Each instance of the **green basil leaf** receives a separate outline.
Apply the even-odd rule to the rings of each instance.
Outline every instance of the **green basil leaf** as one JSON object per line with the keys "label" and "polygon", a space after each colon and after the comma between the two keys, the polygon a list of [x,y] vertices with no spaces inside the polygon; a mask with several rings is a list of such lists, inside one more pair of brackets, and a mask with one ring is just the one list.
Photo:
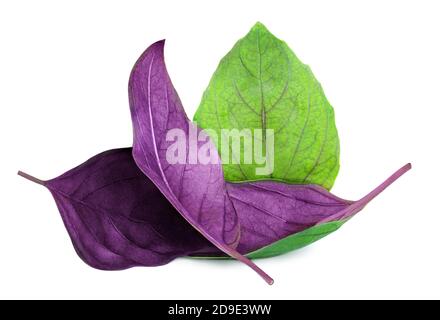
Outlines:
{"label": "green basil leaf", "polygon": [[[201,128],[211,130],[217,134],[216,144],[219,151],[223,148],[229,152],[228,160],[221,152],[225,178],[229,181],[252,181],[269,179],[298,184],[318,184],[330,190],[339,171],[339,141],[332,107],[326,98],[322,89],[309,67],[303,64],[284,42],[272,35],[261,23],[257,23],[245,37],[238,41],[229,53],[222,59],[205,92],[194,119]],[[222,139],[222,129],[237,129],[242,135],[240,151],[233,150],[231,139]],[[245,163],[244,144],[245,139],[251,139],[254,145],[252,161]],[[263,165],[255,156],[254,152],[263,153],[267,160]],[[271,167],[263,174],[255,169],[264,167]],[[273,148],[265,148],[266,144],[273,140]],[[257,149],[257,142],[262,146],[262,151]]]}

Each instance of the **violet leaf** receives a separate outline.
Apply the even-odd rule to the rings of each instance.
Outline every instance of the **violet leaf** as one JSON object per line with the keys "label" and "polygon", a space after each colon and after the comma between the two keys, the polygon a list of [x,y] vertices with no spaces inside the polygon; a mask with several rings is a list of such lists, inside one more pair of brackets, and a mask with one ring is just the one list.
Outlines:
{"label": "violet leaf", "polygon": [[42,181],[19,171],[19,174],[48,188],[54,197],[69,235],[78,254],[87,264],[95,268],[106,270],[115,270],[138,266],[156,266],[165,264],[177,257],[200,252],[212,251],[212,245],[207,241],[179,215],[157,188],[137,167],[132,157],[131,148],[126,148],[107,151],[95,156],[79,166],[52,180]]}
{"label": "violet leaf", "polygon": [[345,200],[330,193],[324,188],[316,185],[293,185],[271,181],[264,181],[248,183],[228,183],[227,187],[229,195],[237,211],[241,228],[241,239],[237,250],[251,258],[262,258],[282,254],[305,246],[335,231],[349,219],[365,207],[365,205],[412,167],[409,163],[398,170],[381,184],[361,199],[356,201]]}
{"label": "violet leaf", "polygon": [[[199,129],[188,120],[179,98],[166,71],[163,53],[164,41],[159,41],[148,48],[141,56],[133,68],[129,82],[129,90],[130,106],[134,131],[133,156],[137,165],[158,188],[183,217],[197,230],[219,249],[234,258],[248,265],[270,284],[274,281],[250,260],[243,256],[234,249],[240,240],[240,227],[236,213],[226,191],[221,162],[201,164],[197,159],[191,163],[191,146],[198,148],[213,142],[200,142],[198,138]],[[166,155],[168,148],[174,143],[167,140],[167,133],[173,129],[180,129],[187,140],[183,163],[170,164]],[[212,144],[211,151],[211,159],[216,158],[216,149]]]}
{"label": "violet leaf", "polygon": [[[219,138],[223,129],[238,129],[243,135],[244,139],[263,140],[262,145],[266,145],[265,141],[273,145],[273,153],[270,148],[265,149],[267,163],[263,165],[254,158],[249,164],[234,159],[243,159],[245,150],[232,148],[232,140],[216,139],[217,146],[222,158],[225,180],[234,182],[264,180],[270,179],[295,184],[319,184],[330,190],[335,180],[339,169],[339,141],[332,107],[325,96],[323,90],[310,69],[300,61],[284,41],[280,40],[270,33],[264,25],[257,23],[244,38],[240,39],[221,61],[213,75],[203,97],[194,119],[201,128],[213,130]],[[264,174],[258,173],[257,169],[268,165],[272,168]],[[229,149],[228,154],[223,153],[223,148]],[[258,136],[256,130],[263,131]]]}

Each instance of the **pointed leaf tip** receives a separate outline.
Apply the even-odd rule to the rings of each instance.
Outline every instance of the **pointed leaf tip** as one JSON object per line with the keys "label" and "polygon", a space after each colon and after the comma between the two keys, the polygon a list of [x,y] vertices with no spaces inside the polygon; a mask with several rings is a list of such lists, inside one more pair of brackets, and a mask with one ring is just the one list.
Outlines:
{"label": "pointed leaf tip", "polygon": [[153,46],[157,47],[159,49],[163,50],[163,49],[165,45],[166,39],[162,39],[156,42],[151,46]]}
{"label": "pointed leaf tip", "polygon": [[165,38],[161,40],[157,41],[150,46],[142,55],[141,58],[145,58],[146,57],[146,53],[149,52],[153,53],[155,56],[163,58],[165,42]]}
{"label": "pointed leaf tip", "polygon": [[160,60],[160,61],[164,62],[164,52],[165,38],[152,44],[143,52],[135,63],[131,71],[129,79],[129,91],[135,80],[136,76],[134,75],[140,72],[144,74],[147,69],[143,64],[146,63],[150,63],[151,57],[154,56],[156,60]]}
{"label": "pointed leaf tip", "polygon": [[268,31],[267,27],[262,23],[258,21],[258,22],[255,23],[251,30],[261,30]]}

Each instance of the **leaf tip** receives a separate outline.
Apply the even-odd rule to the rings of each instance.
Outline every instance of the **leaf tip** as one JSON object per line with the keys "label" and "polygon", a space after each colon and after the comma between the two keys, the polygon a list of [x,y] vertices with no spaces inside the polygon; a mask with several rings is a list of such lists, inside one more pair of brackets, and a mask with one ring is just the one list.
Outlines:
{"label": "leaf tip", "polygon": [[157,42],[152,45],[157,45],[161,47],[164,47],[166,40],[167,39],[162,39],[157,41],[155,41]]}
{"label": "leaf tip", "polygon": [[164,39],[157,41],[156,42],[152,44],[150,48],[152,49],[161,55],[163,55],[165,43],[166,40]]}
{"label": "leaf tip", "polygon": [[258,21],[258,22],[255,23],[251,30],[252,31],[263,31],[268,32],[268,30],[263,23],[262,23]]}

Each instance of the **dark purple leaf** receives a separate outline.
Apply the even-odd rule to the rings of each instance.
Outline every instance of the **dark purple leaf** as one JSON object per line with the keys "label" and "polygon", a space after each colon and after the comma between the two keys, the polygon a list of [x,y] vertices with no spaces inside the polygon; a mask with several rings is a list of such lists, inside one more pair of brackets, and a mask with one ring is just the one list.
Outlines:
{"label": "dark purple leaf", "polygon": [[157,188],[137,167],[132,157],[131,148],[126,148],[107,151],[96,156],[79,166],[52,180],[42,181],[21,172],[19,174],[45,186],[50,190],[57,204],[69,235],[78,254],[86,263],[98,269],[111,270],[123,269],[134,266],[156,266],[165,264],[177,257],[200,252],[212,251],[212,245],[208,242],[178,214]]}

